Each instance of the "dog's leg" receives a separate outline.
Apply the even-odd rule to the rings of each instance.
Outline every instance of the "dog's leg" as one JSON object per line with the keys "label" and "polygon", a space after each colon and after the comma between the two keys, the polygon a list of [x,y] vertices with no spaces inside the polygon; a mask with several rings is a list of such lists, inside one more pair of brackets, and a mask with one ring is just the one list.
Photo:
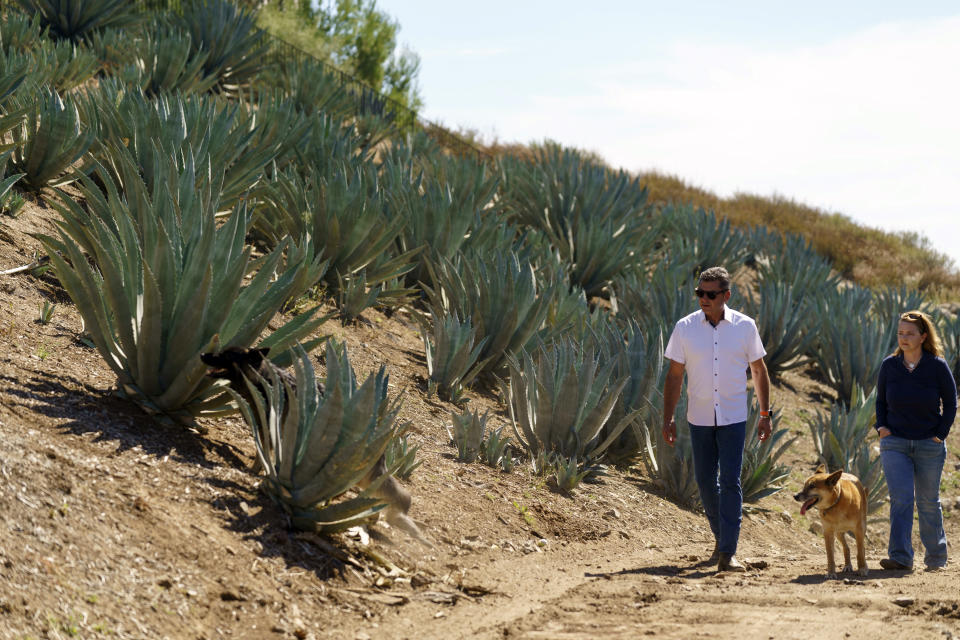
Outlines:
{"label": "dog's leg", "polygon": [[865,577],[868,575],[868,570],[865,557],[865,526],[861,523],[857,523],[860,525],[855,529],[855,534],[857,549],[857,565],[859,575]]}
{"label": "dog's leg", "polygon": [[850,549],[847,542],[846,536],[846,532],[840,532],[839,537],[843,549],[844,557],[844,565],[843,572],[853,572],[851,561]]}
{"label": "dog's leg", "polygon": [[827,572],[826,577],[829,579],[836,578],[835,559],[834,555],[835,551],[835,533],[833,529],[826,526],[824,526],[824,534],[827,557]]}

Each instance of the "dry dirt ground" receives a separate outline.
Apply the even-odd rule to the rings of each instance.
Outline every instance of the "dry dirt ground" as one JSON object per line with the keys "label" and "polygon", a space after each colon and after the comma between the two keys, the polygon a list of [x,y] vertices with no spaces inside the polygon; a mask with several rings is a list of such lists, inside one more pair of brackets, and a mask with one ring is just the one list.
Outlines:
{"label": "dry dirt ground", "polygon": [[[246,470],[252,460],[252,442],[238,418],[209,422],[207,435],[161,425],[110,394],[114,378],[97,353],[80,342],[80,317],[50,276],[28,272],[0,276],[0,638],[349,638],[632,638],[645,635],[669,638],[949,638],[960,634],[960,585],[956,561],[942,572],[899,574],[878,569],[885,547],[885,513],[869,528],[869,575],[826,580],[823,544],[790,497],[813,467],[812,449],[803,418],[823,405],[830,393],[806,375],[792,375],[773,392],[788,426],[802,434],[788,457],[794,469],[786,490],[763,501],[745,516],[740,555],[752,567],[746,575],[719,574],[701,563],[713,545],[703,516],[665,500],[642,474],[613,471],[569,497],[556,493],[522,464],[511,474],[456,461],[444,428],[453,407],[425,396],[423,348],[415,326],[406,315],[365,314],[368,322],[347,330],[330,321],[325,330],[346,340],[360,378],[385,363],[395,392],[404,396],[403,418],[412,421],[422,463],[407,485],[416,499],[412,513],[435,544],[429,548],[381,524],[370,527],[370,542],[348,535],[329,540],[289,530],[281,513],[257,489],[258,479]],[[30,262],[38,245],[26,233],[50,229],[51,210],[32,204],[16,219],[0,218],[0,272]],[[959,456],[949,453],[943,500],[951,507],[960,494]],[[494,409],[498,425],[508,421],[493,397],[474,396],[474,407]],[[59,305],[50,324],[37,323],[38,307],[45,299]],[[960,541],[957,512],[947,511],[947,538]]]}

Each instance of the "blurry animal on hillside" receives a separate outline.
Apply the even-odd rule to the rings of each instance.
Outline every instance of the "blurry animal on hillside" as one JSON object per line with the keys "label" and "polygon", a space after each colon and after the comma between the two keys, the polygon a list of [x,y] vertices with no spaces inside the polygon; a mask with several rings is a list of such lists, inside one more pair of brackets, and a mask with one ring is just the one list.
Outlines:
{"label": "blurry animal on hillside", "polygon": [[[262,381],[272,379],[271,374],[286,383],[284,387],[296,390],[296,380],[292,374],[277,366],[268,359],[269,348],[252,348],[248,349],[233,347],[217,353],[201,353],[201,359],[209,368],[207,375],[214,378],[227,380],[230,387],[253,407],[253,397],[244,379],[249,379],[265,398],[266,394]],[[387,475],[373,494],[387,504],[384,511],[387,522],[427,545],[431,545],[408,514],[412,501],[410,494],[392,475]],[[377,461],[370,471],[357,485],[363,491],[376,479],[387,474],[385,453]],[[317,387],[321,397],[325,392],[324,384],[318,380]],[[252,470],[256,474],[261,468],[258,460]],[[291,399],[286,397],[285,409],[290,406]]]}

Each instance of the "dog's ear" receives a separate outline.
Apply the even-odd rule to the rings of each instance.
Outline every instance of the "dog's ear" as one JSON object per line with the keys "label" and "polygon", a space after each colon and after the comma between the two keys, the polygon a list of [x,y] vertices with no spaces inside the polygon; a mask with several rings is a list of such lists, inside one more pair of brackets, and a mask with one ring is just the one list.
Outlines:
{"label": "dog's ear", "polygon": [[248,354],[251,366],[256,369],[260,367],[264,360],[267,359],[270,349],[269,347],[258,348],[250,349]]}
{"label": "dog's ear", "polygon": [[821,474],[819,473],[826,473],[827,471],[825,464],[822,463],[816,468],[815,473]]}
{"label": "dog's ear", "polygon": [[201,361],[205,364],[209,366],[220,366],[220,359],[217,354],[211,353],[202,353],[200,355]]}
{"label": "dog's ear", "polygon": [[835,486],[839,481],[843,473],[843,468],[837,470],[830,474],[826,480],[827,486]]}

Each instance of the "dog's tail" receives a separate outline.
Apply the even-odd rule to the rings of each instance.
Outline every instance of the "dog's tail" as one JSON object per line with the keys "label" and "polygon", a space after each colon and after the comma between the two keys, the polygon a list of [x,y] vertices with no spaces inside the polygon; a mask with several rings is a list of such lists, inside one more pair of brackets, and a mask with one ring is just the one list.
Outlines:
{"label": "dog's tail", "polygon": [[861,496],[863,507],[861,512],[862,528],[865,536],[867,529],[867,521],[868,499],[867,492],[862,483],[858,482],[857,484],[857,488]]}

